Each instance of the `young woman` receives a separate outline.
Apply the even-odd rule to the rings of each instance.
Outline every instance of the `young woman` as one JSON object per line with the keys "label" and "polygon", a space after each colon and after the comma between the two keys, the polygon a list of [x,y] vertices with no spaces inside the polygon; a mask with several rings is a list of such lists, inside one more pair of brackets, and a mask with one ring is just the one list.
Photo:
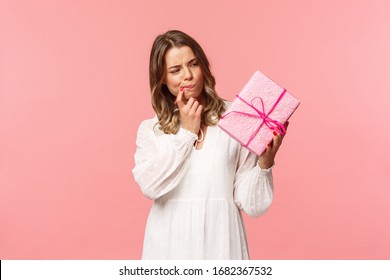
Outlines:
{"label": "young woman", "polygon": [[216,125],[229,103],[220,98],[215,91],[215,79],[209,69],[209,61],[199,44],[192,38],[181,31],[171,30],[157,37],[154,42],[150,57],[149,74],[153,108],[157,116],[141,123],[137,132],[134,175],[136,181],[145,195],[154,201],[147,223],[142,258],[147,259],[249,259],[249,255],[241,211],[253,217],[261,216],[270,206],[273,196],[273,186],[272,169],[275,157],[284,137],[274,131],[274,138],[260,157],[250,152],[229,136]]}

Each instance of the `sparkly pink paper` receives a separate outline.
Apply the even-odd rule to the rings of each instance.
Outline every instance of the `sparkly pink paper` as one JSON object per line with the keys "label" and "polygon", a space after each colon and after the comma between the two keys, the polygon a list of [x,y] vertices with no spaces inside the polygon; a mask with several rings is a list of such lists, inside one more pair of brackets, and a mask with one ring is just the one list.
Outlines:
{"label": "sparkly pink paper", "polygon": [[[246,112],[246,113],[258,115],[256,111],[239,99],[235,98],[231,105],[224,114],[225,117],[221,118],[218,124],[220,128],[230,135],[244,146],[250,138],[259,125],[263,123],[262,119],[248,116],[234,112],[227,114],[232,111]],[[258,97],[262,98],[265,108],[264,113],[267,114],[275,103],[284,89],[270,79],[259,71],[257,70],[238,95],[250,104],[253,98]],[[287,91],[269,116],[269,117],[283,124],[289,119],[300,103],[297,99]],[[261,155],[265,150],[267,143],[271,142],[274,133],[264,123],[256,135],[246,148],[252,152]],[[262,112],[262,105],[260,99],[256,98],[252,105]]]}

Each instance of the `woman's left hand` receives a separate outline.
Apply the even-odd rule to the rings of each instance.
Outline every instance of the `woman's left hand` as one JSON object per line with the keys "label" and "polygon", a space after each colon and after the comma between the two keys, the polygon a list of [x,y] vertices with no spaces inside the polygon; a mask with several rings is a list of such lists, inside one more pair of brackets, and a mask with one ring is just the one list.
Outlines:
{"label": "woman's left hand", "polygon": [[[278,150],[282,143],[283,139],[285,135],[281,135],[274,131],[274,136],[270,143],[268,143],[265,151],[260,157],[258,163],[261,169],[267,169],[271,167],[274,163],[275,156]],[[286,131],[289,123],[287,120],[284,124]]]}

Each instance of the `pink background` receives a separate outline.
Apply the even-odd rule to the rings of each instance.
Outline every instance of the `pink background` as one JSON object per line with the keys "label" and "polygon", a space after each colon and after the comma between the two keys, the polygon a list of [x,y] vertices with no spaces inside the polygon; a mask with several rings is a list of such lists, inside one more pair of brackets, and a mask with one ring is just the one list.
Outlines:
{"label": "pink background", "polygon": [[181,29],[197,39],[211,60],[219,94],[226,99],[232,99],[257,68],[286,88],[303,102],[290,121],[289,131],[276,159],[274,204],[266,215],[256,220],[245,216],[251,257],[255,259],[390,259],[390,161],[389,157],[390,63],[390,4],[387,0],[347,1],[228,1],[222,6],[213,1],[37,1],[2,1],[0,8],[0,259],[138,259],[141,255],[144,229],[151,202],[142,195],[132,176],[136,131],[140,121],[153,116],[148,85],[148,58],[153,38],[169,29]]}

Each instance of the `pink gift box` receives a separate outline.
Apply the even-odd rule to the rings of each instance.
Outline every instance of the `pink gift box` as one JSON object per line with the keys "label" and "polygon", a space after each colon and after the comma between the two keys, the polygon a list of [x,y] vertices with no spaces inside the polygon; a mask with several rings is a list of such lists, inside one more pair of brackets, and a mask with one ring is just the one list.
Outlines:
{"label": "pink gift box", "polygon": [[280,86],[259,71],[256,71],[244,87],[233,101],[220,120],[218,124],[222,130],[223,130],[236,140],[243,146],[252,152],[261,155],[264,151],[267,145],[273,138],[273,132],[274,130],[283,135],[285,131],[283,124],[289,119],[300,103],[297,99]]}

